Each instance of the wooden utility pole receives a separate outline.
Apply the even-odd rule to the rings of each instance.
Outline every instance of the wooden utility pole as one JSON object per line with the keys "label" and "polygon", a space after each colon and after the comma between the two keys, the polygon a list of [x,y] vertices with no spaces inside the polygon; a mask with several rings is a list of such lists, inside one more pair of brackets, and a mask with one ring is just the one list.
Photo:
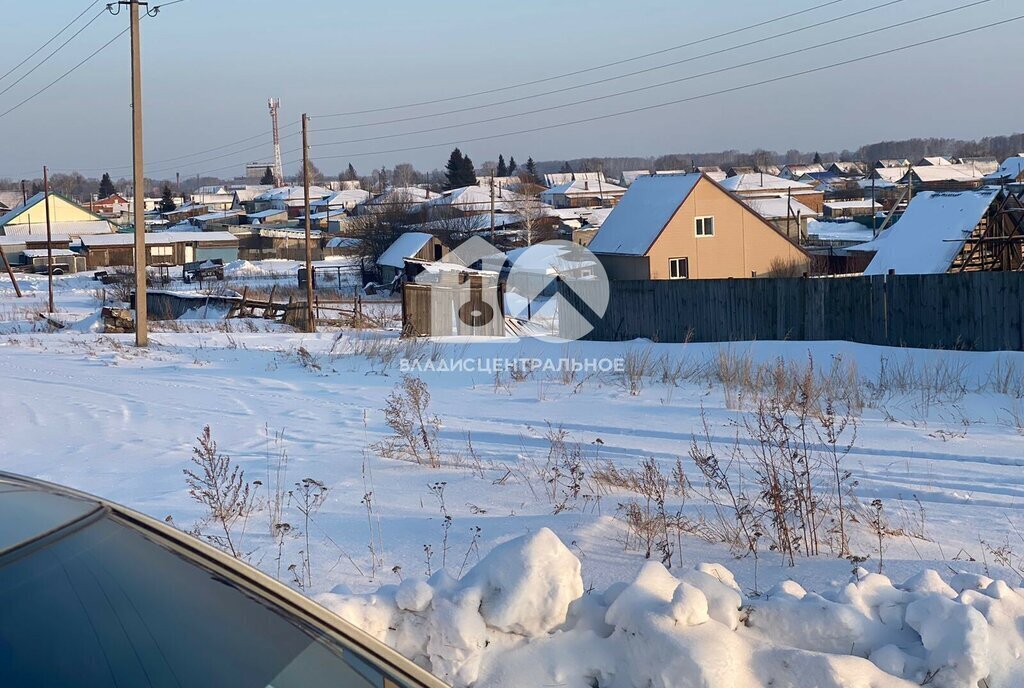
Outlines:
{"label": "wooden utility pole", "polygon": [[495,239],[495,198],[494,177],[493,172],[490,178],[490,208],[489,212],[490,216],[490,240],[493,245]]}
{"label": "wooden utility pole", "polygon": [[21,182],[21,189],[23,197],[23,205],[27,204],[27,199],[28,199],[26,187],[26,180],[22,179]]}
{"label": "wooden utility pole", "polygon": [[314,300],[311,234],[310,207],[309,158],[308,131],[308,114],[302,113],[302,132],[303,166],[302,176],[304,189],[305,241],[306,288],[307,308],[307,332],[312,333],[316,331]]}
{"label": "wooden utility pole", "polygon": [[22,298],[22,293],[11,268],[2,244],[0,242],[0,259],[4,264],[6,271],[18,298]]}
{"label": "wooden utility pole", "polygon": [[48,168],[44,165],[43,170],[44,200],[46,226],[47,248],[48,297],[48,313],[54,313],[53,272],[52,240],[48,176]]}
{"label": "wooden utility pole", "polygon": [[136,346],[145,347],[148,343],[148,325],[146,272],[147,258],[145,228],[145,189],[143,155],[143,122],[140,19],[139,8],[143,3],[139,0],[120,0],[119,5],[128,5],[130,18],[132,95],[131,102],[132,116],[134,209],[135,309]]}

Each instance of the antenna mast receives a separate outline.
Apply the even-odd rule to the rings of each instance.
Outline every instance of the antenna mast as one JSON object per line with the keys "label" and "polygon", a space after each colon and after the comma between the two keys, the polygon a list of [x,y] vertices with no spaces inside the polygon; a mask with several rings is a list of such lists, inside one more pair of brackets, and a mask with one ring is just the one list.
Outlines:
{"label": "antenna mast", "polygon": [[268,104],[272,120],[273,134],[274,156],[274,164],[273,173],[275,186],[282,187],[284,183],[279,131],[278,114],[280,103],[280,99],[270,98]]}

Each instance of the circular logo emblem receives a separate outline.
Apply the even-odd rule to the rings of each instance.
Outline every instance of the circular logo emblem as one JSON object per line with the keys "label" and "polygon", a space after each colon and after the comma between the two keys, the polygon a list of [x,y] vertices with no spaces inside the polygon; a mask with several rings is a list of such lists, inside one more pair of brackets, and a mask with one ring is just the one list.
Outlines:
{"label": "circular logo emblem", "polygon": [[580,339],[593,330],[595,322],[604,315],[609,299],[609,282],[605,270],[597,257],[587,249],[572,242],[556,240],[547,241],[513,252],[510,256],[513,260],[506,283],[506,309],[508,314],[523,323],[522,334],[556,342],[565,342]]}

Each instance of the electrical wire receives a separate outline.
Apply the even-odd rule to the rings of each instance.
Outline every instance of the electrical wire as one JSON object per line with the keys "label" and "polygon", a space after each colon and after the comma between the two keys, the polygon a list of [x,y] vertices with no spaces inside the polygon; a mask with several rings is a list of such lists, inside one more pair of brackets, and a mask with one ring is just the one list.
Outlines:
{"label": "electrical wire", "polygon": [[88,22],[50,53],[42,60],[16,80],[0,91],[0,96],[2,96],[20,83],[34,72],[78,36],[87,29],[107,11],[104,9],[98,13]]}
{"label": "electrical wire", "polygon": [[451,146],[460,146],[467,143],[490,140],[571,126],[654,110],[735,92],[792,79],[873,59],[975,33],[992,28],[1004,26],[1024,20],[1024,14],[972,28],[858,57],[807,69],[777,77],[770,78],[702,94],[674,100],[591,117],[496,134],[418,146],[412,146],[386,150],[354,152],[317,157],[321,160],[327,160],[399,153]]}
{"label": "electrical wire", "polygon": [[48,40],[41,46],[1,76],[0,75],[0,83],[29,61],[48,46],[86,14],[91,8],[97,4],[100,0],[93,0],[86,8],[70,22]]}
{"label": "electrical wire", "polygon": [[[374,136],[319,144],[322,147],[390,139],[413,135],[453,129],[505,120],[529,115],[585,105],[591,103],[660,88],[785,58],[802,53],[811,51],[902,27],[951,13],[972,8],[993,1],[991,0],[977,0],[973,3],[953,8],[912,19],[791,51],[784,54],[770,56],[675,79],[617,92],[521,112],[495,116],[490,118],[399,133]],[[313,130],[314,133],[335,130],[332,128]]]}
{"label": "electrical wire", "polygon": [[342,117],[411,108],[470,98],[553,81],[628,63],[702,44],[761,27],[838,4],[845,0],[830,0],[830,1],[768,20],[682,44],[619,60],[552,76],[500,87],[465,94],[424,101],[362,110],[320,115],[321,118]]}
{"label": "electrical wire", "polygon": [[[811,24],[748,42],[719,49],[683,59],[609,77],[539,93],[478,105],[428,114],[364,123],[314,129],[311,133],[316,133],[364,128],[434,118],[500,106],[568,92],[645,74],[746,48],[798,33],[819,28],[833,23],[905,2],[907,0],[889,0],[881,4],[826,20],[815,24]],[[954,11],[972,6],[968,5],[948,11]],[[326,116],[313,115],[320,119]],[[903,25],[898,23],[892,27]],[[776,58],[785,56],[779,54]]]}

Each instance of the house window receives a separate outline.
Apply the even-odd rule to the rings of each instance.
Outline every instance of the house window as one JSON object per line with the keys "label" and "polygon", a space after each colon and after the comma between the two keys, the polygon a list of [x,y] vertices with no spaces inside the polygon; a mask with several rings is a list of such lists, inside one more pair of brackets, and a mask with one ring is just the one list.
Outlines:
{"label": "house window", "polygon": [[695,218],[695,235],[698,237],[709,237],[714,236],[714,217],[710,216],[700,217]]}
{"label": "house window", "polygon": [[150,248],[151,255],[154,257],[165,257],[173,255],[173,246],[155,246]]}
{"label": "house window", "polygon": [[689,275],[688,264],[688,258],[683,257],[681,258],[669,258],[669,267],[670,279],[688,279]]}

